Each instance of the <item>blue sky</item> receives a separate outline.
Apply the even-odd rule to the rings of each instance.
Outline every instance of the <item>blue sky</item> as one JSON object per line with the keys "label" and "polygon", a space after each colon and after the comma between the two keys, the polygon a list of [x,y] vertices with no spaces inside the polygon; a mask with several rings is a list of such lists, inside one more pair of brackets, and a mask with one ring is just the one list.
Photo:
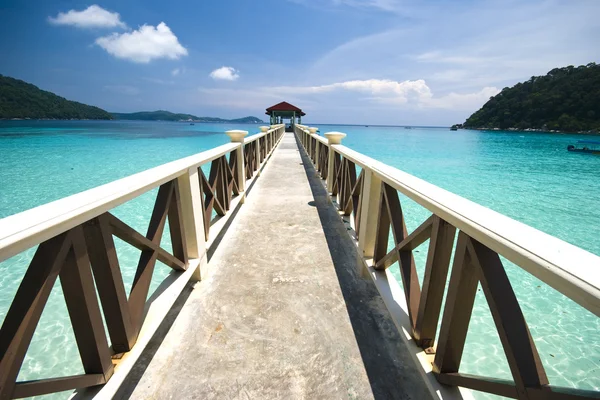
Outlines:
{"label": "blue sky", "polygon": [[118,112],[164,109],[204,116],[237,117],[249,115],[264,117],[264,108],[284,100],[305,109],[308,121],[326,123],[446,125],[462,121],[502,88],[560,66],[600,62],[600,0],[329,0],[111,1],[84,2],[80,1],[3,0],[0,6],[0,74],[20,78],[65,97]]}

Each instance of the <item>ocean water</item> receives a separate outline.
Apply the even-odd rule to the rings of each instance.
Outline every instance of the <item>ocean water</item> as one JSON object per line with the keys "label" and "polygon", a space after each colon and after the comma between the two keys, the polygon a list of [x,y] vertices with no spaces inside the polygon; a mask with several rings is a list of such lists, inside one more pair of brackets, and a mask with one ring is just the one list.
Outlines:
{"label": "ocean water", "polygon": [[[321,132],[336,131],[346,132],[345,145],[592,252],[600,255],[600,157],[568,153],[566,146],[583,137],[575,135],[472,131],[451,131],[439,128],[368,127],[318,125]],[[228,142],[225,129],[243,129],[258,133],[257,125],[194,124],[161,122],[23,121],[0,121],[0,218]],[[505,261],[507,270],[552,384],[600,391],[600,323],[596,317],[517,267]],[[82,366],[72,362],[79,358],[58,282],[42,317],[20,374],[19,380],[35,379],[81,373]],[[460,372],[510,379],[510,373],[485,299],[479,290],[466,344]],[[31,249],[0,264],[0,320],[2,322],[35,249]],[[113,210],[117,216],[141,232],[145,232],[156,192],[152,191]],[[127,289],[131,284],[140,252],[117,240],[117,249]],[[408,228],[414,229],[429,216],[428,212],[408,199],[401,197]],[[426,243],[414,253],[421,280],[426,253]],[[171,269],[157,264],[153,285],[153,290]],[[169,250],[168,234],[162,244]]]}

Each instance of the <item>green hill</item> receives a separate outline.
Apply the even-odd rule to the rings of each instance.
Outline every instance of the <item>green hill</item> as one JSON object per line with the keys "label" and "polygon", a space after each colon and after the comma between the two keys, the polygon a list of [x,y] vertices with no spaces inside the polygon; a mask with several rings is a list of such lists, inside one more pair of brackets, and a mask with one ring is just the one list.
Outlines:
{"label": "green hill", "polygon": [[263,123],[263,121],[258,118],[249,116],[247,117],[229,120],[215,117],[200,117],[189,114],[173,113],[163,110],[159,110],[157,111],[149,111],[129,113],[112,113],[112,115],[115,119],[126,120],[166,121],[184,121],[191,120],[196,122],[219,123]]}
{"label": "green hill", "polygon": [[577,67],[571,66],[553,69],[544,76],[534,77],[525,82],[519,83],[510,88],[505,88],[497,95],[493,97],[479,110],[470,116],[464,124],[464,128],[471,128],[480,129],[484,128],[517,129],[522,130],[529,129],[556,130],[569,132],[590,131],[600,131],[600,66],[595,63],[591,63]]}
{"label": "green hill", "polygon": [[135,120],[158,121],[175,121],[186,120],[190,119],[195,120],[199,118],[195,116],[190,114],[178,114],[167,111],[161,110],[156,111],[148,111],[129,113],[110,113],[115,119],[126,120]]}
{"label": "green hill", "polygon": [[227,122],[232,123],[238,123],[257,124],[261,124],[265,122],[260,119],[252,116],[251,116],[240,118],[228,120]]}
{"label": "green hill", "polygon": [[111,115],[105,111],[99,108],[68,100],[64,98],[47,91],[44,91],[35,86],[24,81],[0,75],[0,119],[24,118],[37,119],[112,119]]}

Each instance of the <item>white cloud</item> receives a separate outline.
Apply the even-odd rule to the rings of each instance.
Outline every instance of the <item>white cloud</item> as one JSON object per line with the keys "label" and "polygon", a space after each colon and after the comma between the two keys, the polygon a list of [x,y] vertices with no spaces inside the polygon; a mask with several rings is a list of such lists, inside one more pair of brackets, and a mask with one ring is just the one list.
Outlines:
{"label": "white cloud", "polygon": [[121,21],[119,13],[108,11],[96,5],[91,5],[86,9],[81,11],[71,10],[65,13],[61,12],[60,11],[56,17],[48,17],[49,22],[56,25],[69,25],[81,28],[125,28],[127,27],[125,23]]}
{"label": "white cloud", "polygon": [[127,59],[134,62],[141,63],[147,63],[155,59],[165,58],[170,59],[177,59],[188,54],[187,49],[180,44],[178,39],[163,21],[155,27],[148,25],[143,25],[137,30],[120,34],[116,33],[96,39],[96,43],[110,54],[118,58]]}
{"label": "white cloud", "polygon": [[269,88],[268,90],[285,94],[315,94],[333,92],[338,90],[365,93],[380,101],[387,99],[391,102],[398,103],[406,103],[411,99],[416,99],[420,101],[432,98],[432,92],[423,79],[412,81],[409,80],[400,82],[391,80],[371,79],[366,80],[354,80],[316,86],[298,86],[294,87],[286,86]]}
{"label": "white cloud", "polygon": [[180,68],[176,68],[172,70],[171,73],[172,76],[176,76],[180,74],[181,73],[181,69]]}
{"label": "white cloud", "polygon": [[341,91],[365,93],[369,96],[359,99],[354,99],[354,101],[381,103],[399,106],[404,105],[422,108],[440,108],[452,110],[475,110],[480,107],[492,96],[496,95],[500,90],[495,87],[485,87],[477,92],[469,93],[457,93],[453,92],[440,96],[435,96],[432,90],[423,79],[400,81],[373,79],[366,80],[355,80],[317,86],[277,87],[265,88],[264,90],[282,95],[301,94],[322,94],[330,92]]}
{"label": "white cloud", "polygon": [[223,67],[216,69],[210,73],[210,77],[216,80],[224,80],[233,81],[238,79],[239,77],[239,71],[235,70],[233,67],[223,66]]}
{"label": "white cloud", "polygon": [[[374,79],[346,81],[323,85],[309,86],[293,86],[259,87],[252,90],[246,89],[239,90],[215,88],[210,89],[200,88],[200,92],[206,95],[206,99],[212,104],[217,104],[223,106],[241,108],[250,108],[258,102],[263,103],[286,100],[305,105],[318,101],[329,107],[336,104],[346,107],[366,106],[377,107],[388,106],[396,110],[401,109],[408,110],[442,109],[456,111],[475,110],[479,108],[491,97],[499,93],[499,89],[495,87],[486,87],[475,92],[459,93],[452,92],[436,96],[424,80],[400,81]],[[357,93],[365,95],[358,97],[351,93]]]}

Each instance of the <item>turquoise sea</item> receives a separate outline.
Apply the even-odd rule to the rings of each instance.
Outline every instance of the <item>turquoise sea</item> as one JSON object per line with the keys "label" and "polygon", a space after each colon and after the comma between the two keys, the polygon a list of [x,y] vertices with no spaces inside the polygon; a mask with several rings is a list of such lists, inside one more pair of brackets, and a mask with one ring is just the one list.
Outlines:
{"label": "turquoise sea", "polygon": [[[599,255],[600,251],[600,157],[568,153],[566,147],[584,136],[556,134],[473,131],[464,130],[452,132],[445,128],[418,128],[328,125],[318,125],[321,132],[338,131],[348,133],[343,144],[363,153]],[[194,124],[162,122],[30,121],[0,121],[0,218],[228,142],[225,129],[243,129],[258,133],[257,125]],[[506,262],[507,270],[552,384],[600,391],[600,320],[593,315],[512,264]],[[58,283],[45,310],[20,374],[19,380],[35,379],[81,373],[81,365],[72,363],[79,358]],[[510,379],[510,373],[484,297],[479,291],[460,372]],[[0,263],[0,322],[4,318],[34,249]],[[141,232],[145,232],[155,193],[151,192],[115,209],[116,215]],[[131,284],[139,253],[118,241],[119,256],[127,286]],[[427,211],[405,198],[401,198],[409,230],[414,229],[429,216]],[[414,252],[421,279],[427,244]],[[157,266],[154,288],[169,271],[169,267]],[[164,246],[169,247],[165,237]]]}

